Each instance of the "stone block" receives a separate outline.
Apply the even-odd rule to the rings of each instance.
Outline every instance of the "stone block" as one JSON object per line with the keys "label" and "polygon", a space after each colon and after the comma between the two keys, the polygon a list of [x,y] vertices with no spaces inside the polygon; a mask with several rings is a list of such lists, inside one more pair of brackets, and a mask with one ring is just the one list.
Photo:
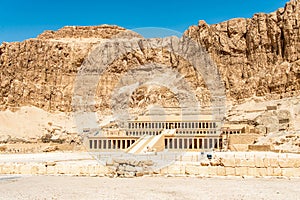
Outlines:
{"label": "stone block", "polygon": [[250,151],[270,151],[272,149],[271,146],[272,145],[249,145],[248,148]]}
{"label": "stone block", "polygon": [[284,159],[282,158],[278,160],[279,166],[279,167],[284,168],[293,168],[295,164],[294,161],[294,159],[290,159],[288,158]]}
{"label": "stone block", "polygon": [[259,157],[255,157],[254,159],[255,165],[255,167],[260,168],[266,167],[264,162],[263,158]]}
{"label": "stone block", "polygon": [[239,158],[235,158],[235,167],[239,167],[243,164],[242,161],[244,159]]}
{"label": "stone block", "polygon": [[255,167],[255,162],[253,158],[243,158],[245,159],[241,159],[241,165],[240,163],[241,167]]}
{"label": "stone block", "polygon": [[22,164],[20,167],[20,174],[31,174],[31,167],[33,167],[29,164]]}
{"label": "stone block", "polygon": [[114,160],[110,158],[106,161],[106,166],[113,166],[114,164]]}
{"label": "stone block", "polygon": [[[108,169],[107,172],[109,173],[113,173],[118,169],[116,167],[112,166],[108,166],[107,169]],[[125,169],[125,168],[124,167],[124,169]]]}
{"label": "stone block", "polygon": [[54,175],[57,174],[56,166],[49,166],[47,167],[46,168],[46,174],[50,175]]}
{"label": "stone block", "polygon": [[293,168],[294,170],[294,177],[300,177],[300,168]]}
{"label": "stone block", "polygon": [[141,161],[135,160],[130,160],[129,159],[128,164],[134,166],[138,166],[140,162]]}
{"label": "stone block", "polygon": [[134,178],[135,176],[135,172],[125,172],[124,177],[127,178]]}
{"label": "stone block", "polygon": [[148,166],[153,166],[154,164],[155,163],[151,160],[144,160],[146,161],[142,161],[142,163]]}
{"label": "stone block", "polygon": [[255,167],[255,163],[253,159],[249,158],[242,159],[236,158],[236,166],[239,167]]}
{"label": "stone block", "polygon": [[264,167],[269,167],[270,166],[269,163],[269,159],[265,157],[266,158],[263,158]]}
{"label": "stone block", "polygon": [[225,167],[221,166],[218,166],[217,169],[217,175],[220,176],[225,176],[226,174]]}
{"label": "stone block", "polygon": [[209,167],[207,166],[200,166],[199,169],[199,175],[204,176],[208,176],[209,174]]}
{"label": "stone block", "polygon": [[168,166],[167,173],[170,174],[181,174],[185,173],[185,169],[183,172],[181,166],[176,164]]}
{"label": "stone block", "polygon": [[235,167],[225,167],[225,170],[226,176],[235,176]]}
{"label": "stone block", "polygon": [[265,165],[268,167],[272,167],[275,168],[279,166],[278,161],[278,159],[276,158],[264,158]]}
{"label": "stone block", "polygon": [[282,176],[282,171],[280,167],[277,167],[273,168],[273,176]]}
{"label": "stone block", "polygon": [[293,158],[294,162],[294,167],[296,168],[300,168],[300,158]]}
{"label": "stone block", "polygon": [[[127,164],[129,162],[127,160],[119,158],[114,158],[113,160],[109,160],[108,163],[110,164],[117,163],[121,165],[123,164]],[[106,164],[107,166],[107,163]]]}
{"label": "stone block", "polygon": [[117,170],[117,172],[115,172],[119,175],[118,176],[126,174],[125,173],[125,171],[121,170]]}
{"label": "stone block", "polygon": [[267,176],[267,169],[263,167],[264,168],[256,168],[256,176],[258,176],[262,177]]}
{"label": "stone block", "polygon": [[39,175],[43,175],[46,174],[46,168],[44,164],[41,164],[37,166],[38,168],[38,173]]}
{"label": "stone block", "polygon": [[216,166],[209,166],[208,169],[208,174],[211,176],[217,176],[218,172],[217,169],[218,171],[218,167]]}
{"label": "stone block", "polygon": [[256,169],[255,167],[248,167],[248,171],[247,169],[248,173],[248,176],[254,176],[254,178],[257,174]]}
{"label": "stone block", "polygon": [[199,173],[199,166],[191,165],[186,165],[185,170],[185,174],[192,175],[198,175]]}
{"label": "stone block", "polygon": [[99,175],[101,174],[105,174],[106,172],[106,168],[102,165],[97,165],[95,169],[96,170],[95,173]]}
{"label": "stone block", "polygon": [[113,166],[115,167],[119,167],[121,165],[118,163],[114,162]]}
{"label": "stone block", "polygon": [[39,167],[37,165],[33,165],[31,168],[31,174],[33,175],[37,175],[39,170]]}
{"label": "stone block", "polygon": [[162,175],[168,174],[168,165],[167,167],[161,168],[159,173]]}
{"label": "stone block", "polygon": [[224,167],[235,167],[235,159],[233,158],[221,158],[220,162],[221,162]]}
{"label": "stone block", "polygon": [[72,170],[70,165],[59,164],[55,166],[57,166],[57,174],[73,174]]}
{"label": "stone block", "polygon": [[49,161],[45,163],[45,166],[55,166],[56,164],[56,162]]}
{"label": "stone block", "polygon": [[137,172],[136,173],[136,177],[140,177],[144,175],[144,173],[140,171],[139,171]]}
{"label": "stone block", "polygon": [[149,173],[153,172],[153,168],[148,166],[145,166],[141,167],[136,167],[136,170],[139,171],[143,171],[148,174]]}
{"label": "stone block", "polygon": [[1,174],[8,174],[8,172],[9,166],[7,164],[3,164],[1,168]]}
{"label": "stone block", "polygon": [[273,176],[274,172],[274,169],[271,167],[267,167],[266,170],[266,175],[269,176]]}
{"label": "stone block", "polygon": [[91,175],[92,174],[96,174],[96,172],[95,165],[88,165],[87,168],[87,174]]}
{"label": "stone block", "polygon": [[281,168],[282,174],[282,176],[287,177],[293,177],[294,175],[294,169],[292,168]]}
{"label": "stone block", "polygon": [[20,164],[12,164],[11,166],[10,173],[13,174],[20,174]]}
{"label": "stone block", "polygon": [[11,165],[6,167],[7,171],[7,174],[14,174],[14,164]]}
{"label": "stone block", "polygon": [[125,171],[130,172],[136,172],[137,171],[135,167],[128,165],[126,165],[125,170]]}
{"label": "stone block", "polygon": [[69,170],[71,174],[77,176],[81,175],[81,166],[77,165],[70,165],[68,170]]}
{"label": "stone block", "polygon": [[[88,165],[84,165],[82,166],[81,167],[81,173],[86,176],[90,175],[89,174],[89,172],[90,166]],[[112,166],[114,169],[116,169],[116,167]],[[113,171],[115,172],[116,170]]]}
{"label": "stone block", "polygon": [[281,168],[282,172],[282,176],[289,177],[300,177],[300,168]]}
{"label": "stone block", "polygon": [[238,176],[247,176],[248,174],[248,167],[236,167],[235,170],[235,175]]}

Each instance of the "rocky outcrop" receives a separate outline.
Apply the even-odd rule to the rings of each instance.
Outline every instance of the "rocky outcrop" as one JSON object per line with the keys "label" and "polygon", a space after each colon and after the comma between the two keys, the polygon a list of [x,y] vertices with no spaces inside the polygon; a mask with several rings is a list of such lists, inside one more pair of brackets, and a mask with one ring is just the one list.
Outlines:
{"label": "rocky outcrop", "polygon": [[92,27],[65,27],[57,31],[47,31],[43,33],[35,39],[31,39],[21,42],[3,43],[0,47],[0,68],[1,74],[0,78],[1,82],[0,89],[0,110],[10,109],[13,110],[22,106],[31,105],[49,111],[58,111],[67,112],[71,111],[71,105],[73,90],[74,80],[79,68],[92,47],[103,39],[131,37],[140,37],[139,35],[120,27],[114,26],[103,25]]}
{"label": "rocky outcrop", "polygon": [[288,131],[285,131],[281,132],[274,132],[258,139],[258,140],[256,143],[256,145],[272,145],[272,147],[276,150],[280,152],[299,152],[300,150],[300,131],[292,131],[286,132]]}
{"label": "rocky outcrop", "polygon": [[52,39],[56,40],[61,39],[66,39],[70,38],[74,39],[89,39],[93,38],[104,39],[108,39],[120,37],[125,38],[123,37],[128,36],[128,38],[137,37],[141,37],[140,35],[134,32],[128,30],[124,28],[117,26],[105,25],[101,25],[99,26],[67,26],[62,28],[57,31],[46,31],[39,35],[37,39],[45,40]]}
{"label": "rocky outcrop", "polygon": [[299,30],[300,14],[300,4],[296,1],[292,1],[286,4],[285,8],[281,8],[270,14],[259,13],[254,15],[252,19],[237,18],[219,24],[209,25],[203,21],[199,21],[198,25],[190,27],[184,34],[194,39],[208,51],[217,65],[222,75],[227,92],[227,96],[233,100],[237,100],[255,96],[265,96],[269,98],[276,99],[295,95],[299,95],[300,85],[300,64],[299,60],[300,56],[299,40],[300,34]]}
{"label": "rocky outcrop", "polygon": [[[257,13],[250,19],[233,19],[219,24],[209,25],[202,21],[196,26],[191,26],[184,34],[194,39],[207,50],[218,67],[224,81],[228,98],[232,100],[239,100],[254,96],[264,96],[268,98],[276,99],[299,94],[300,86],[299,39],[299,20],[300,7],[299,3],[293,1],[286,4],[286,6],[270,14]],[[1,110],[9,109],[13,110],[21,106],[32,105],[47,111],[60,111],[67,112],[72,111],[71,105],[74,80],[79,68],[93,46],[104,39],[117,38],[127,38],[140,37],[139,35],[118,26],[101,25],[103,26],[83,27],[68,26],[56,31],[46,31],[34,39],[27,40],[23,42],[3,43],[0,47],[0,66],[1,70],[0,105]],[[146,55],[128,55],[112,64],[109,74],[112,78],[119,73],[117,65],[125,63],[125,65],[146,63],[141,58],[156,60],[159,53],[142,51]],[[141,106],[147,106],[152,90],[144,88],[143,92],[136,90],[143,96],[137,95],[132,101],[130,107]],[[177,69],[188,78],[194,74],[183,68],[188,65],[177,60],[169,54],[169,61],[163,63],[174,65],[178,64]],[[172,93],[168,93],[169,99],[164,99],[164,102],[171,102],[173,106],[177,104]],[[194,84],[193,90],[202,87],[204,83]],[[103,90],[104,85],[100,84],[101,91],[112,90],[110,86]],[[107,101],[103,99],[103,107],[108,106]],[[151,99],[150,103],[159,101],[157,99]],[[207,91],[199,91],[203,94],[208,95]],[[104,98],[107,94],[99,94]],[[161,57],[168,57],[167,53]]]}

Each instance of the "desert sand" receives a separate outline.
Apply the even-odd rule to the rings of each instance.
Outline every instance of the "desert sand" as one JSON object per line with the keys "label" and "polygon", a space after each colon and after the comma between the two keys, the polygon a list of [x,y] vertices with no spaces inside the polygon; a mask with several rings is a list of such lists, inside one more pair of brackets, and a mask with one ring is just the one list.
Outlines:
{"label": "desert sand", "polygon": [[17,175],[3,176],[0,176],[0,199],[167,199],[169,200],[176,199],[262,199],[266,200],[270,199],[274,200],[279,199],[300,199],[299,192],[300,179],[274,178],[236,178],[232,177],[220,178],[174,177],[143,177],[128,179],[100,177],[81,177],[59,176],[21,176]]}

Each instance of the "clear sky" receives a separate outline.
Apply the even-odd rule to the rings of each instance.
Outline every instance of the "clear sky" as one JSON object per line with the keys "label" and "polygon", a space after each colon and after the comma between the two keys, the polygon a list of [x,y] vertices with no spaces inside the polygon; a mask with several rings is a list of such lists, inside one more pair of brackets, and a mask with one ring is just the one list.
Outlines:
{"label": "clear sky", "polygon": [[88,25],[111,24],[118,25],[130,29],[145,27],[161,27],[171,29],[182,32],[191,25],[197,24],[199,20],[204,19],[208,24],[212,24],[238,17],[250,18],[254,13],[263,12],[268,13],[274,11],[279,7],[283,7],[288,0],[207,0],[203,1],[199,0],[153,0],[149,1],[143,0],[123,0],[119,1],[113,0],[83,0],[79,1],[75,0],[0,0],[0,44],[3,41],[20,41],[30,38],[35,37],[45,30],[56,30],[66,25]]}

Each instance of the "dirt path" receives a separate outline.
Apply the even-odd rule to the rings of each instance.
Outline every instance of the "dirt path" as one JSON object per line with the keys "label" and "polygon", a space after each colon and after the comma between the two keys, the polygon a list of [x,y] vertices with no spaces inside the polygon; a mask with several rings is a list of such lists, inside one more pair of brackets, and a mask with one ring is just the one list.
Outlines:
{"label": "dirt path", "polygon": [[179,177],[143,177],[131,179],[112,179],[104,177],[79,177],[57,176],[21,176],[16,175],[12,176],[0,176],[0,199],[166,199],[170,200],[175,199],[251,199],[300,199],[299,192],[300,179],[287,179],[265,178],[256,179],[254,178],[205,178]]}

